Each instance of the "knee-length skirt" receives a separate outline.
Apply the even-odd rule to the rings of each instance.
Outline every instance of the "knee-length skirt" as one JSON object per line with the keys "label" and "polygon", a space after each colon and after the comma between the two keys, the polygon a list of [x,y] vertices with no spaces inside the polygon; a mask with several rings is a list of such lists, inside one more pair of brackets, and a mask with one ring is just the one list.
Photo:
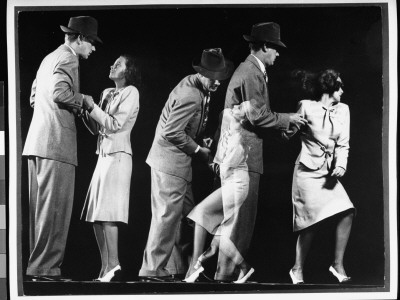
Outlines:
{"label": "knee-length skirt", "polygon": [[249,175],[247,170],[237,169],[221,166],[221,188],[216,190],[205,199],[198,204],[188,215],[187,217],[204,228],[210,233],[216,235],[225,235],[229,238],[237,220],[240,208],[246,199],[249,191]]}
{"label": "knee-length skirt", "polygon": [[129,209],[129,199],[131,182],[132,168],[132,156],[124,152],[116,152],[105,156],[99,155],[97,163],[87,194],[84,207],[82,213],[82,218],[89,222],[101,221],[108,222],[119,222],[128,223]]}
{"label": "knee-length skirt", "polygon": [[293,176],[292,191],[293,215],[293,230],[298,231],[308,227],[329,217],[349,209],[355,209],[342,185],[337,178],[330,176],[326,162],[320,170],[312,170],[300,163],[295,165]]}

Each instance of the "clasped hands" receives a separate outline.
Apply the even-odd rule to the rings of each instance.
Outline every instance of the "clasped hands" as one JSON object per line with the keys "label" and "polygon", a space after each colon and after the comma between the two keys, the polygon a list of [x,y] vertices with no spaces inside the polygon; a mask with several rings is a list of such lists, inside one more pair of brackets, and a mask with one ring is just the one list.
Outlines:
{"label": "clasped hands", "polygon": [[308,122],[301,114],[297,113],[291,113],[289,116],[290,125],[288,130],[282,131],[282,137],[286,140],[288,140],[293,136],[300,130],[301,126],[308,124]]}
{"label": "clasped hands", "polygon": [[82,107],[84,110],[88,110],[90,112],[94,107],[94,101],[92,97],[93,96],[88,95],[84,95],[83,100]]}

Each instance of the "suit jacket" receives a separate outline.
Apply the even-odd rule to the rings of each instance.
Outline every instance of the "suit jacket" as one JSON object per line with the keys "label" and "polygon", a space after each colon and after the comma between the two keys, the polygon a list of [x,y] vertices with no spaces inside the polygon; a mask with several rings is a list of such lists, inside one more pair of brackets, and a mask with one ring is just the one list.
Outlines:
{"label": "suit jacket", "polygon": [[82,107],[83,95],[79,93],[79,61],[77,56],[73,54],[69,47],[64,44],[54,51],[46,56],[42,62],[37,72],[31,91],[30,103],[34,110],[33,116],[23,151],[23,155],[36,156],[68,163],[77,166],[77,148],[75,118],[74,112]]}
{"label": "suit jacket", "polygon": [[[108,154],[118,152],[124,152],[132,155],[132,150],[130,136],[133,127],[136,121],[139,110],[139,91],[133,86],[131,85],[126,87],[120,92],[114,96],[113,96],[115,88],[109,88],[103,91],[99,105],[94,105],[93,109],[90,113],[86,112],[85,124],[93,135],[99,134],[96,153],[99,154]],[[106,100],[107,104],[104,112],[101,108]]]}
{"label": "suit jacket", "polygon": [[151,167],[165,173],[179,177],[188,181],[192,181],[192,176],[191,157],[199,144],[195,141],[201,138],[204,130],[202,125],[205,117],[205,97],[209,95],[204,91],[202,84],[196,73],[186,77],[173,89],[162,111],[157,127],[153,143],[146,161]]}
{"label": "suit jacket", "polygon": [[[257,132],[257,128],[272,128],[284,130],[289,128],[289,114],[272,112],[270,107],[270,103],[267,84],[259,65],[255,57],[250,54],[239,66],[235,71],[228,85],[225,102],[225,108],[230,108],[245,101],[250,101],[257,110],[257,113],[251,115],[249,121],[252,126],[248,130],[253,132]],[[263,174],[262,140],[255,134],[251,143],[255,145],[250,150],[247,162],[250,171]]]}
{"label": "suit jacket", "polygon": [[349,149],[350,115],[349,109],[347,105],[343,103],[338,103],[329,107],[325,107],[320,101],[303,100],[299,102],[299,107],[298,111],[302,116],[308,120],[308,123],[301,132],[301,138],[302,144],[300,153],[297,159],[296,163],[301,163],[313,170],[318,170],[324,165],[325,161],[328,163],[328,168],[338,166],[346,169]]}

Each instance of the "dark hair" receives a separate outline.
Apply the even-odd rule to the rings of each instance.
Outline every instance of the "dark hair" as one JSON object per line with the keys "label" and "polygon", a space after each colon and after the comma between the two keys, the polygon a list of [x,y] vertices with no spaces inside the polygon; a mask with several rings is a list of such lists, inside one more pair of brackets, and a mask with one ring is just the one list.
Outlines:
{"label": "dark hair", "polygon": [[250,42],[249,44],[249,48],[253,51],[257,51],[261,50],[265,43],[263,42]]}
{"label": "dark hair", "polygon": [[300,88],[314,97],[319,98],[326,93],[330,95],[339,90],[343,86],[342,82],[338,80],[340,73],[333,69],[327,69],[318,73],[314,73],[304,70],[296,70],[292,72],[292,78],[300,84]]}
{"label": "dark hair", "polygon": [[268,42],[251,42],[249,43],[249,47],[252,51],[256,51],[256,52],[260,50],[265,46],[267,47],[265,48],[271,48],[277,50],[278,50],[277,44],[276,46],[275,44]]}
{"label": "dark hair", "polygon": [[65,33],[65,37],[68,41],[72,43],[73,42],[76,40],[77,40],[80,35],[79,33]]}
{"label": "dark hair", "polygon": [[126,85],[134,85],[138,88],[141,84],[141,74],[137,64],[137,60],[131,55],[127,54],[122,54],[121,57],[125,58],[126,69],[125,74]]}
{"label": "dark hair", "polygon": [[71,43],[78,39],[80,36],[82,40],[91,43],[93,45],[95,45],[96,41],[91,38],[86,36],[79,33],[65,33],[66,39]]}

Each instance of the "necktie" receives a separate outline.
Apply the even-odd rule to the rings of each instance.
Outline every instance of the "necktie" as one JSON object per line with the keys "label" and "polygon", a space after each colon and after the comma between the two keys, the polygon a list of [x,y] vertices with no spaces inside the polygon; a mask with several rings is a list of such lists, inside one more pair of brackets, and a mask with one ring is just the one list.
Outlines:
{"label": "necktie", "polygon": [[263,75],[265,82],[268,82],[268,79],[266,71],[264,71]]}
{"label": "necktie", "polygon": [[205,101],[204,106],[204,111],[202,127],[203,131],[205,129],[207,124],[208,119],[209,107],[209,103],[210,97],[211,96],[207,95],[204,100]]}

